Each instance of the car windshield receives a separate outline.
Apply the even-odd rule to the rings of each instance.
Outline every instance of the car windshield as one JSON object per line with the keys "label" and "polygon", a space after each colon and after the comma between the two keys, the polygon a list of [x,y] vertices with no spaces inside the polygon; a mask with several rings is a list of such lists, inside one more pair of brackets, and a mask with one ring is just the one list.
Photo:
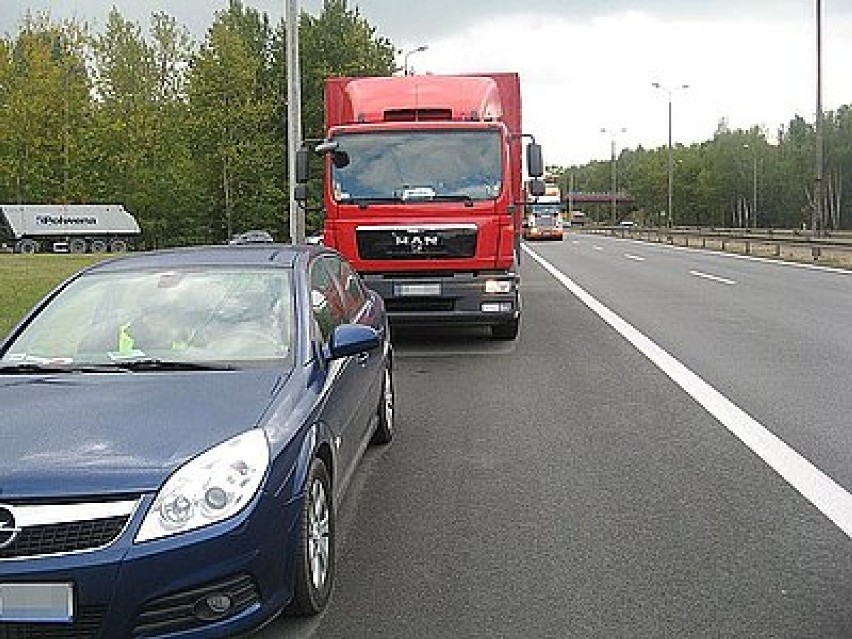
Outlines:
{"label": "car windshield", "polygon": [[289,357],[293,335],[294,313],[290,270],[283,269],[195,267],[190,270],[151,270],[87,274],[70,283],[29,323],[0,359],[1,366],[50,367],[101,365],[130,365],[141,362],[165,364],[278,362]]}
{"label": "car windshield", "polygon": [[457,131],[418,131],[345,134],[336,136],[338,158],[345,157],[348,161],[345,166],[333,166],[332,178],[334,196],[337,201],[382,200],[415,201],[455,198],[470,200],[494,200],[500,193],[502,185],[501,133],[497,130]]}

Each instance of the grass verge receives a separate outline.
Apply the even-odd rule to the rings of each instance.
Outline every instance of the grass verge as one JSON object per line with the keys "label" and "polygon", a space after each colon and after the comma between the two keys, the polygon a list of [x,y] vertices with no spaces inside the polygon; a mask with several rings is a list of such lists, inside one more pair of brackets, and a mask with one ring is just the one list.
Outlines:
{"label": "grass verge", "polygon": [[80,254],[38,254],[34,255],[0,254],[0,336],[5,336],[32,306],[57,285],[69,276],[85,266],[105,259],[105,255]]}

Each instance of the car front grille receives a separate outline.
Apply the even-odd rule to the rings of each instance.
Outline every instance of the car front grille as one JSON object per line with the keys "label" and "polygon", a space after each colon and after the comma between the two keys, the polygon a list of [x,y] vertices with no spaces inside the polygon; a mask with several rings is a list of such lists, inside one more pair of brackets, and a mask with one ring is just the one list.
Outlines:
{"label": "car front grille", "polygon": [[107,546],[118,538],[127,525],[139,502],[139,496],[127,499],[97,502],[55,503],[28,503],[0,504],[0,561],[12,560],[88,551]]}
{"label": "car front grille", "polygon": [[96,636],[101,625],[106,609],[100,606],[80,607],[76,614],[74,622],[70,624],[46,623],[0,623],[0,639],[91,639]]}
{"label": "car front grille", "polygon": [[92,549],[108,545],[120,534],[129,519],[126,515],[101,519],[34,526],[25,528],[10,546],[0,549],[0,559],[20,558],[74,552]]}

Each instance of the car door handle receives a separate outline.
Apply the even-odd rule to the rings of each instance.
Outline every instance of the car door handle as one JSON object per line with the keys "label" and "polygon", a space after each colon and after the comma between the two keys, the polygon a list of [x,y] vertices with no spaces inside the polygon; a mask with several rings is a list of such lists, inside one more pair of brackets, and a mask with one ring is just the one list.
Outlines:
{"label": "car door handle", "polygon": [[362,366],[366,365],[366,364],[370,357],[370,352],[363,352],[355,356],[357,362]]}

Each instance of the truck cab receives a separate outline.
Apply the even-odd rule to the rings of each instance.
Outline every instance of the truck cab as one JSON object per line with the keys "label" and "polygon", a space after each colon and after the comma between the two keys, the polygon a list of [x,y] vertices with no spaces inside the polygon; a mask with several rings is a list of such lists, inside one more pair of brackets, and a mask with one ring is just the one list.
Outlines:
{"label": "truck cab", "polygon": [[[486,76],[417,76],[382,78],[331,78],[326,85],[327,137],[316,149],[325,155],[324,206],[326,215],[323,243],[345,254],[362,274],[366,283],[383,297],[391,320],[396,323],[488,325],[496,338],[512,339],[517,335],[520,316],[519,251],[523,206],[519,83],[517,74],[493,74]],[[539,147],[531,143],[527,158],[533,172],[540,171],[541,160]]]}

